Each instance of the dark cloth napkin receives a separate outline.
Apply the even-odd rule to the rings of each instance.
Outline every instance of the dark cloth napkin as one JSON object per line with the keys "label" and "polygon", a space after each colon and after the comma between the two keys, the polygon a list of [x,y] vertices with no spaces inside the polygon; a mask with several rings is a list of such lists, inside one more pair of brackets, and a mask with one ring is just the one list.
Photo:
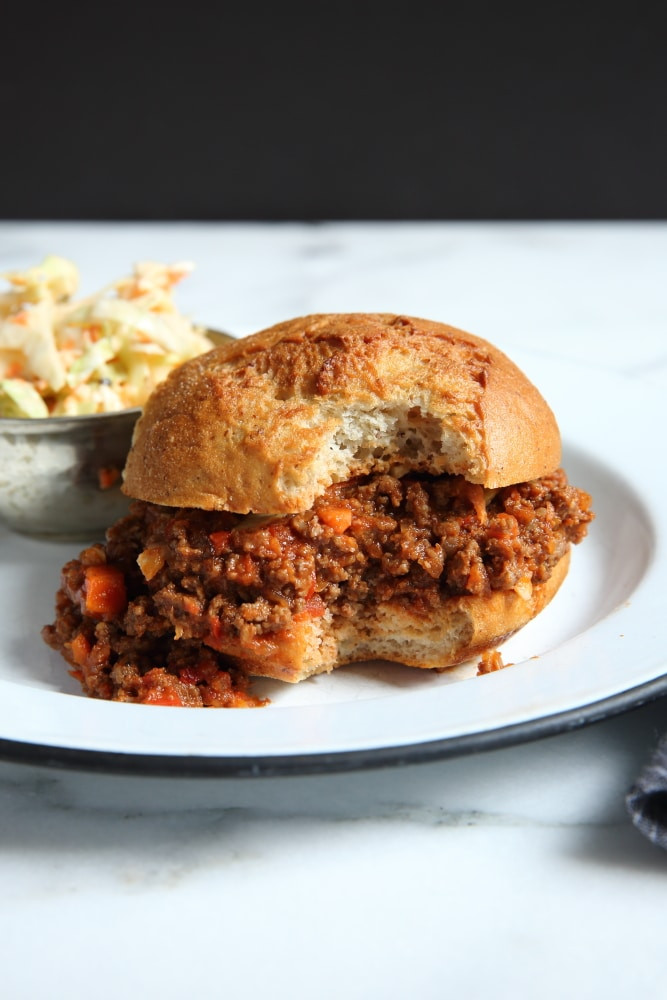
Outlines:
{"label": "dark cloth napkin", "polygon": [[667,851],[667,736],[663,736],[652,757],[638,777],[635,783],[626,796],[626,805],[633,823],[650,841]]}

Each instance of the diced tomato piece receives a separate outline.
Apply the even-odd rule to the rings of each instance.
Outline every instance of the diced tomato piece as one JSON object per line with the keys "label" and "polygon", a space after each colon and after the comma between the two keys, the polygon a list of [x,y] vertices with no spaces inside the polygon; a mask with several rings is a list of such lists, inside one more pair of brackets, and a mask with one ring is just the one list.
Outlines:
{"label": "diced tomato piece", "polygon": [[210,683],[212,679],[217,675],[218,671],[217,665],[213,661],[202,658],[195,664],[188,665],[179,671],[179,678],[183,683],[192,684]]}
{"label": "diced tomato piece", "polygon": [[179,670],[179,678],[183,683],[190,684],[197,684],[202,682],[203,678],[202,672],[195,666],[189,666]]}
{"label": "diced tomato piece", "polygon": [[204,643],[214,649],[220,649],[220,645],[228,637],[228,633],[223,627],[219,619],[209,619],[210,629],[209,634],[203,639]]}
{"label": "diced tomato piece", "polygon": [[221,530],[221,531],[214,532],[209,535],[209,539],[216,555],[219,555],[226,550],[231,535],[230,531]]}
{"label": "diced tomato piece", "polygon": [[316,591],[317,579],[315,569],[313,568],[310,579],[308,589],[305,595],[306,601],[310,600],[314,596]]}
{"label": "diced tomato piece", "polygon": [[287,524],[283,521],[277,521],[279,522],[270,523],[267,528],[269,535],[276,539],[282,546],[288,544],[294,540],[293,536]]}
{"label": "diced tomato piece", "polygon": [[85,568],[85,581],[83,591],[85,613],[94,617],[113,616],[123,612],[127,604],[127,594],[124,576],[119,567],[106,564],[90,565]]}
{"label": "diced tomato piece", "polygon": [[300,622],[321,617],[325,614],[326,609],[326,605],[318,595],[315,595],[306,600],[304,609],[293,615],[293,621]]}
{"label": "diced tomato piece", "polygon": [[183,600],[183,609],[190,615],[194,617],[201,614],[202,608],[200,601],[195,596],[186,596]]}

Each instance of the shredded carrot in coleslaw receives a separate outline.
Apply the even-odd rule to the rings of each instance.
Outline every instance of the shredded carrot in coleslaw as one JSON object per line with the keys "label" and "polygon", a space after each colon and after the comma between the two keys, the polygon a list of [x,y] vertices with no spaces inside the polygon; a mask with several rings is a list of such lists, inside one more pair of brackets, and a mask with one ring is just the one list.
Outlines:
{"label": "shredded carrot in coleslaw", "polygon": [[141,407],[155,387],[179,364],[212,348],[204,333],[176,309],[173,299],[173,287],[191,272],[193,265],[185,262],[170,265],[149,261],[136,264],[133,272],[92,295],[75,301],[80,275],[74,263],[61,257],[49,256],[37,267],[1,275],[9,282],[10,288],[0,296],[0,417],[37,417],[99,413]]}

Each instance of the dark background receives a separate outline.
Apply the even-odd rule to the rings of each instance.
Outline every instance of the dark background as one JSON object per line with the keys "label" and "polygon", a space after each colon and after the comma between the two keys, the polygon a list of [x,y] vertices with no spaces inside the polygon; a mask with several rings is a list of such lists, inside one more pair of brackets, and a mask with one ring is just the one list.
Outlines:
{"label": "dark background", "polygon": [[615,13],[603,6],[557,4],[501,5],[336,4],[284,5],[184,4],[174,8],[161,5],[16,6],[4,12],[0,84],[2,153],[0,219],[200,219],[225,220],[416,219],[642,219],[667,217],[667,73],[660,5],[641,5]]}

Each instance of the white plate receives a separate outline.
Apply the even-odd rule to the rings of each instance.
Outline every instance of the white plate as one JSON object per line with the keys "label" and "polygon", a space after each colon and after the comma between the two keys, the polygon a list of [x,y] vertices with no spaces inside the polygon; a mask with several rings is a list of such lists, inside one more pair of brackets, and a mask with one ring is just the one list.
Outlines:
{"label": "white plate", "polygon": [[441,674],[373,663],[350,667],[294,686],[264,683],[272,705],[260,710],[192,710],[101,702],[82,697],[64,662],[41,642],[39,627],[53,620],[53,602],[61,565],[81,547],[21,538],[0,528],[0,756],[63,765],[176,773],[270,774],[371,766],[469,752],[570,728],[644,701],[667,689],[665,671],[664,596],[667,592],[665,535],[660,516],[667,491],[667,475],[659,459],[664,408],[647,387],[630,380],[531,354],[515,358],[547,396],[559,419],[565,444],[563,463],[573,484],[592,492],[597,516],[584,543],[574,550],[570,575],[551,605],[501,650],[511,668],[477,678],[475,663]]}

